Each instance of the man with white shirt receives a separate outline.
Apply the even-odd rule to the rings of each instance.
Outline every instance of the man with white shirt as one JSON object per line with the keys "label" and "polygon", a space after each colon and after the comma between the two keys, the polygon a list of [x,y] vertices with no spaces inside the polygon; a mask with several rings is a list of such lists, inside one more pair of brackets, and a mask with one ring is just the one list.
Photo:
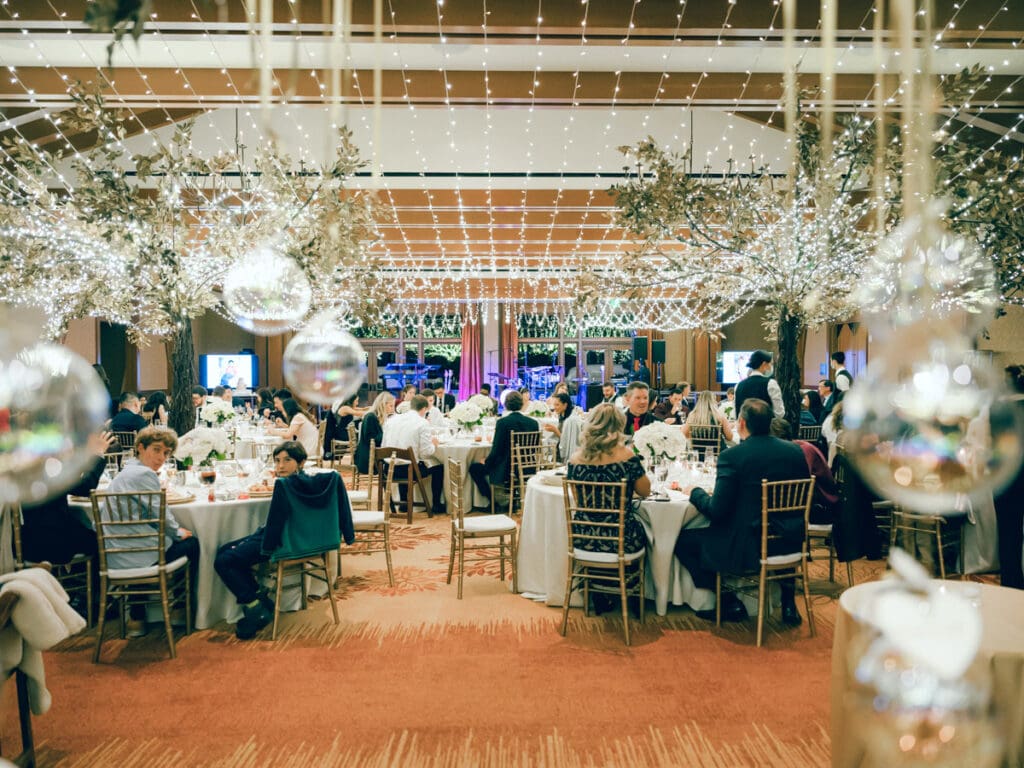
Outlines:
{"label": "man with white shirt", "polygon": [[772,354],[765,350],[755,350],[750,356],[747,366],[750,371],[747,377],[736,386],[735,403],[735,413],[740,413],[744,401],[749,398],[755,398],[770,403],[773,412],[769,418],[785,418],[785,409],[779,384],[772,376],[773,371]]}
{"label": "man with white shirt", "polygon": [[835,382],[837,392],[836,393],[835,402],[840,402],[845,394],[851,387],[853,379],[852,375],[845,367],[845,353],[842,351],[836,351],[831,356],[831,366],[834,371],[833,381]]}
{"label": "man with white shirt", "polygon": [[409,402],[409,410],[404,413],[395,415],[385,422],[381,447],[410,448],[418,463],[420,475],[430,478],[432,493],[432,503],[433,511],[438,514],[446,514],[442,498],[444,479],[444,467],[434,457],[439,440],[432,435],[432,430],[425,416],[430,406],[427,398],[421,395],[414,395]]}

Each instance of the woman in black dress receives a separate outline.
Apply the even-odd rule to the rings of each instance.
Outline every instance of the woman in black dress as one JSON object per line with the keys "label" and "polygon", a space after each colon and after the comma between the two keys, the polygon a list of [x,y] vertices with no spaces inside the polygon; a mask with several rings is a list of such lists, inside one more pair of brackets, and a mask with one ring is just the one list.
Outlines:
{"label": "woman in black dress", "polygon": [[[624,445],[623,433],[625,417],[622,411],[611,404],[600,404],[591,411],[582,433],[580,448],[569,461],[567,475],[570,480],[601,482],[613,482],[626,481],[627,509],[625,520],[624,549],[627,553],[640,551],[646,547],[646,533],[631,504],[634,494],[645,497],[651,492],[650,481],[646,476],[639,457]],[[579,540],[573,546],[591,551],[615,552],[615,545],[608,541]],[[584,519],[600,522],[614,522],[614,516],[590,513]],[[593,534],[599,535],[602,529],[594,527]],[[577,529],[581,533],[588,533],[587,529]]]}
{"label": "woman in black dress", "polygon": [[369,472],[369,447],[372,440],[379,448],[383,437],[383,424],[387,417],[394,412],[395,400],[394,396],[387,392],[381,392],[374,401],[370,411],[363,416],[359,436],[359,440],[354,459],[355,465],[359,472],[365,474]]}

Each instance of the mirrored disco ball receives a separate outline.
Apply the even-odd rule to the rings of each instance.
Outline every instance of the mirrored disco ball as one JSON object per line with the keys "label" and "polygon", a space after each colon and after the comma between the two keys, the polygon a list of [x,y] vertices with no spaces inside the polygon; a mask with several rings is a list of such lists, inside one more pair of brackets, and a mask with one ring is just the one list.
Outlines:
{"label": "mirrored disco ball", "polygon": [[37,503],[64,493],[77,482],[82,472],[92,467],[97,456],[88,449],[89,437],[100,430],[108,416],[109,396],[103,384],[89,363],[63,346],[39,343],[12,353],[9,347],[0,353],[0,503]]}
{"label": "mirrored disco ball", "polygon": [[865,480],[883,498],[897,502],[912,511],[940,514],[966,510],[966,499],[976,504],[1006,486],[1019,468],[1022,456],[1021,419],[1017,406],[1006,397],[1001,378],[971,352],[946,341],[927,338],[925,329],[920,329],[873,361],[842,400],[842,420],[846,452]]}
{"label": "mirrored disco ball", "polygon": [[309,309],[311,300],[311,289],[307,276],[293,259],[268,247],[263,247],[243,258],[229,270],[223,285],[223,299],[225,306],[237,324],[244,329],[263,336],[279,334],[292,328],[302,321]]}
{"label": "mirrored disco ball", "polygon": [[329,311],[317,316],[288,343],[283,358],[283,373],[287,384],[292,392],[305,399],[323,405],[329,405],[355,394],[366,378],[366,355],[359,341],[343,327],[337,315]]}
{"label": "mirrored disco ball", "polygon": [[904,223],[883,240],[854,293],[856,305],[867,310],[865,317],[874,336],[884,337],[900,328],[928,319],[934,330],[942,326],[972,335],[981,331],[993,317],[999,296],[992,260],[981,250],[976,241],[949,230],[940,215],[944,204],[936,202],[923,214]]}

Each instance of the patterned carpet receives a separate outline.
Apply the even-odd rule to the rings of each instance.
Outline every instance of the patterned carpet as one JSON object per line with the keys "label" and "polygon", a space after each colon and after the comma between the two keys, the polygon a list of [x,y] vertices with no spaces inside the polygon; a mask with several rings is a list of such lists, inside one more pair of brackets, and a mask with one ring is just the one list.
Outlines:
{"label": "patterned carpet", "polygon": [[[346,554],[337,595],[342,624],[334,626],[326,600],[312,602],[308,611],[285,615],[281,637],[272,643],[268,630],[253,641],[239,643],[226,623],[180,640],[177,660],[168,660],[162,630],[136,640],[106,642],[103,664],[91,664],[92,632],[72,639],[44,657],[54,707],[35,722],[41,766],[296,766],[716,766],[823,766],[829,762],[828,693],[834,604],[825,564],[815,563],[817,638],[769,621],[764,649],[754,647],[754,621],[717,629],[678,607],[635,628],[632,648],[623,646],[620,619],[572,612],[566,638],[557,633],[562,612],[511,594],[497,578],[497,562],[473,568],[467,576],[463,601],[447,583],[448,520],[419,518],[411,527],[395,522],[393,541],[396,584],[388,587],[383,554]],[[880,563],[857,562],[857,581],[876,577]]]}

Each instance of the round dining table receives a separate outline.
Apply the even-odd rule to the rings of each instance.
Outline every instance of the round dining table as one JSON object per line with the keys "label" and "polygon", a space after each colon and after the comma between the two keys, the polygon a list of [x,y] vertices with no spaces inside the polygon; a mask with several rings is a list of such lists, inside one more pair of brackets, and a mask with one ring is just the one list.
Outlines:
{"label": "round dining table", "polygon": [[[542,471],[528,481],[519,540],[517,562],[519,590],[525,596],[556,607],[564,604],[568,561],[568,535],[563,495],[562,476],[552,471]],[[666,615],[669,604],[688,605],[695,610],[714,608],[714,590],[697,589],[685,567],[680,564],[674,553],[675,542],[681,529],[685,527],[706,527],[708,522],[682,493],[670,490],[666,501],[644,501],[639,505],[638,516],[644,527],[648,541],[647,594],[654,598],[657,615]],[[578,593],[573,599],[573,604],[582,604]]]}
{"label": "round dining table", "polygon": [[482,439],[478,442],[472,437],[459,437],[447,438],[435,448],[435,458],[445,466],[445,488],[448,484],[448,472],[447,459],[452,458],[462,463],[462,499],[472,501],[466,506],[466,511],[473,507],[478,508],[489,508],[489,502],[479,491],[470,477],[469,470],[470,465],[478,461],[483,461],[490,451],[492,442]]}

